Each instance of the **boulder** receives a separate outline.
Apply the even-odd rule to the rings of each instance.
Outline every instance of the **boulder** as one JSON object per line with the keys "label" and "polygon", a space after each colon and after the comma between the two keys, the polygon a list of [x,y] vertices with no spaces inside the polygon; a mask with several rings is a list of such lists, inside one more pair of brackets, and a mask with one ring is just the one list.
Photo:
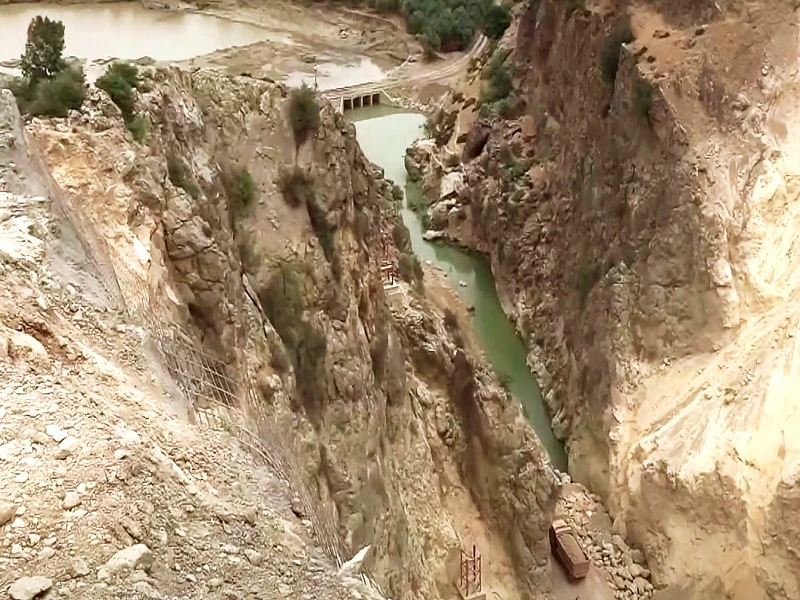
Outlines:
{"label": "boulder", "polygon": [[467,135],[462,154],[462,161],[466,162],[480,155],[488,140],[492,128],[487,123],[480,121],[476,121]]}
{"label": "boulder", "polygon": [[31,600],[35,598],[52,587],[53,583],[51,579],[41,576],[35,576],[20,578],[11,585],[8,591],[12,600]]}

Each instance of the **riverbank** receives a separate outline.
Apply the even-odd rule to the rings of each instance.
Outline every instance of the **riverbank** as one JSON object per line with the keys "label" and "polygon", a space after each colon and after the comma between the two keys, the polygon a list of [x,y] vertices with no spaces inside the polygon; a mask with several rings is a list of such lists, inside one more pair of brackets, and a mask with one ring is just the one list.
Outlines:
{"label": "riverbank", "polygon": [[[473,311],[470,324],[482,352],[510,393],[519,402],[556,468],[563,472],[567,471],[567,457],[563,445],[553,433],[550,419],[537,383],[526,363],[527,349],[501,306],[490,268],[485,261],[456,247],[432,243],[423,238],[425,231],[417,214],[404,204],[401,213],[404,222],[409,231],[413,250],[423,263],[429,263],[439,269],[461,301]],[[418,114],[398,112],[391,109],[378,107],[353,113],[360,145],[369,159],[383,168],[385,176],[396,183],[408,193],[414,193],[413,187],[406,187],[408,179],[405,166],[405,149],[423,136],[424,116]]]}

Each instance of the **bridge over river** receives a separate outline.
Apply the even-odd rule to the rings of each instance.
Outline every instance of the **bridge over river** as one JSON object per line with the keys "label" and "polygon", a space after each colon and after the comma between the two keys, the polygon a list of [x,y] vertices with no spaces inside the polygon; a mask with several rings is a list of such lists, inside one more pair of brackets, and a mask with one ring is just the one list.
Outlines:
{"label": "bridge over river", "polygon": [[408,61],[394,69],[386,79],[326,90],[321,90],[321,94],[326,98],[341,112],[382,103],[397,103],[396,98],[391,95],[392,91],[409,86],[419,87],[445,79],[466,71],[470,60],[481,53],[487,47],[488,39],[485,35],[481,34],[468,52],[458,59],[436,68],[418,73],[408,73]]}

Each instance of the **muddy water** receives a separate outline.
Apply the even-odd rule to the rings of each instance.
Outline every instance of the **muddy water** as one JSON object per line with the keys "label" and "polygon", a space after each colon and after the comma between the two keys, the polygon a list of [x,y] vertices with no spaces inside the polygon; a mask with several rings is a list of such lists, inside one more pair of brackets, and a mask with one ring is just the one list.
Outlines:
{"label": "muddy water", "polygon": [[241,46],[268,39],[290,43],[288,38],[276,40],[276,36],[257,26],[194,13],[149,10],[136,3],[123,3],[75,5],[61,5],[41,3],[0,5],[0,62],[18,58],[23,53],[28,25],[33,16],[41,15],[62,21],[65,26],[65,55],[92,60],[113,58],[130,59],[148,57],[161,61],[181,61],[232,46]]}
{"label": "muddy water", "polygon": [[[513,324],[505,314],[500,304],[491,270],[485,260],[462,251],[455,247],[427,242],[422,237],[424,232],[417,215],[405,207],[402,212],[403,219],[410,232],[413,249],[422,261],[430,261],[445,272],[454,289],[467,304],[474,307],[473,327],[487,359],[521,405],[547,451],[555,467],[567,472],[567,457],[563,444],[555,437],[538,383],[526,364],[527,350]],[[359,142],[366,156],[385,171],[386,177],[406,189],[406,193],[414,193],[414,187],[406,187],[407,177],[404,165],[405,149],[423,135],[424,115],[396,112],[383,106],[353,113]]]}
{"label": "muddy water", "polygon": [[[385,74],[380,67],[371,60],[367,58],[360,57],[346,62],[334,62],[321,57],[317,65],[318,69],[316,82],[320,90],[324,90],[361,84],[380,80],[384,78]],[[314,80],[313,65],[309,65],[308,71],[290,73],[284,80],[287,86],[298,87],[303,83],[314,86]]]}

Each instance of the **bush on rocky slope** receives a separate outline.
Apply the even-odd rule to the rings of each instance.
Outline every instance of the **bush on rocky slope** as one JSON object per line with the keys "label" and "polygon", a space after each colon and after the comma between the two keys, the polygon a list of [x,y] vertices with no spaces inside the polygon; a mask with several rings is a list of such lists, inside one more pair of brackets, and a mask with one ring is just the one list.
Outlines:
{"label": "bush on rocky slope", "polygon": [[252,204],[256,197],[257,193],[257,187],[250,172],[245,165],[240,167],[229,167],[223,171],[223,181],[226,192],[234,210],[238,212]]}
{"label": "bush on rocky slope", "polygon": [[286,203],[295,208],[306,204],[315,200],[315,188],[313,178],[300,167],[282,168],[279,173],[278,182],[278,186]]}
{"label": "bush on rocky slope", "polygon": [[134,106],[135,99],[134,90],[140,86],[140,80],[137,67],[133,64],[121,62],[114,62],[109,66],[104,74],[98,78],[95,84],[98,88],[104,90],[121,112],[126,126],[137,141],[143,140],[149,129],[149,123],[145,117],[135,113]]}
{"label": "bush on rocky slope", "polygon": [[484,81],[481,90],[479,104],[483,109],[484,105],[490,112],[493,108],[494,104],[499,103],[508,98],[513,89],[513,85],[511,72],[506,63],[509,53],[502,49],[497,49],[492,55],[481,73],[481,77]]}
{"label": "bush on rocky slope", "polygon": [[109,66],[104,74],[97,79],[95,85],[106,92],[114,103],[120,110],[123,116],[126,121],[132,119],[134,111],[134,90],[138,82],[138,72],[135,66],[123,63],[114,63]]}
{"label": "bush on rocky slope", "polygon": [[327,397],[325,385],[325,377],[321,375],[324,369],[325,356],[327,352],[327,340],[319,328],[306,317],[307,301],[306,287],[311,266],[303,263],[280,262],[274,270],[260,300],[269,319],[283,342],[290,361],[295,370],[298,395],[312,421],[316,418],[323,403]]}
{"label": "bush on rocky slope", "polygon": [[168,154],[167,159],[168,178],[173,185],[181,188],[189,194],[192,198],[196,199],[199,195],[199,190],[189,170],[180,157],[173,153]]}
{"label": "bush on rocky slope", "polygon": [[23,80],[16,80],[12,85],[12,91],[17,99],[20,111],[35,116],[66,117],[69,110],[79,110],[85,97],[85,87],[83,71],[76,69],[68,68],[58,73],[53,79],[44,79],[34,83]]}
{"label": "bush on rocky slope", "polygon": [[289,107],[290,119],[296,142],[299,145],[309,138],[319,128],[321,120],[320,115],[320,107],[313,90],[304,84],[299,88],[292,90],[289,102]]}

